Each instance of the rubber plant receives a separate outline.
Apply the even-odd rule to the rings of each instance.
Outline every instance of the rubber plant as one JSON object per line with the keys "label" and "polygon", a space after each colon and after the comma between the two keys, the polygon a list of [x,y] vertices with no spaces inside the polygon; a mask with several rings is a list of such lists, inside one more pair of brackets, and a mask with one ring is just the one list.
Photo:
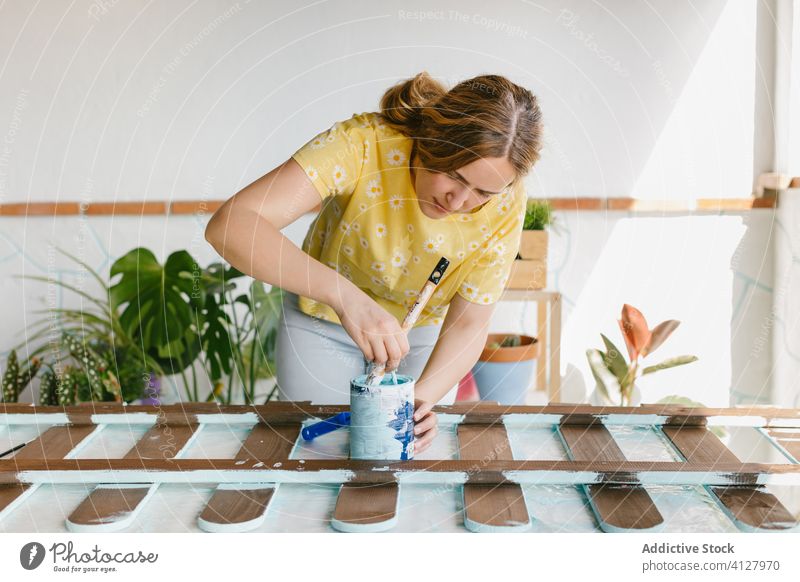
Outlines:
{"label": "rubber plant", "polygon": [[22,277],[57,285],[65,291],[77,295],[81,302],[79,309],[59,308],[48,308],[35,311],[47,315],[28,326],[24,345],[33,346],[32,356],[40,360],[43,371],[39,389],[39,400],[41,405],[69,405],[88,400],[132,402],[142,397],[152,375],[163,375],[164,371],[157,362],[142,351],[133,337],[128,334],[123,327],[118,312],[109,301],[110,289],[105,280],[86,263],[67,252],[59,249],[61,253],[76,263],[94,279],[102,292],[96,297],[82,288],[58,279],[27,275]]}
{"label": "rubber plant", "polygon": [[597,383],[598,389],[604,398],[611,400],[611,393],[619,394],[623,406],[629,405],[635,381],[641,377],[661,370],[684,365],[698,360],[697,356],[685,355],[670,358],[652,366],[643,366],[642,360],[654,352],[673,333],[680,323],[676,320],[667,320],[650,329],[642,313],[632,305],[624,304],[618,322],[627,350],[628,360],[609,338],[600,334],[606,350],[588,349],[586,353],[590,368]]}

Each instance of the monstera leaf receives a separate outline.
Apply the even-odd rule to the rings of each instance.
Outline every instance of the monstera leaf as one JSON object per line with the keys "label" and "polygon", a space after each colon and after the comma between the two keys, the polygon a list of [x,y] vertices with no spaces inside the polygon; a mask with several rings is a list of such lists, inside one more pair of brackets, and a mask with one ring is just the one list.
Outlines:
{"label": "monstera leaf", "polygon": [[266,292],[263,282],[253,280],[250,290],[250,296],[252,299],[252,307],[254,320],[258,341],[263,344],[271,334],[277,330],[282,310],[283,293],[281,288],[274,286]]}
{"label": "monstera leaf", "polygon": [[202,271],[203,289],[208,293],[221,295],[227,292],[232,292],[236,286],[233,280],[244,276],[244,273],[231,266],[226,266],[221,263],[212,263],[207,268]]}
{"label": "monstera leaf", "polygon": [[260,370],[264,370],[274,373],[274,366],[277,334],[282,310],[283,293],[281,288],[274,286],[267,292],[263,283],[259,281],[253,281],[248,299],[252,300],[253,319],[252,324],[255,328],[254,347],[253,354],[255,366]]}
{"label": "monstera leaf", "polygon": [[230,374],[232,370],[233,353],[231,336],[229,330],[232,324],[231,318],[223,308],[225,301],[225,295],[220,297],[221,303],[213,293],[206,296],[206,305],[203,316],[202,337],[202,344],[210,369],[210,377],[212,381],[217,381],[225,374]]}
{"label": "monstera leaf", "polygon": [[236,286],[234,279],[245,276],[242,272],[231,266],[227,266],[221,263],[213,263],[202,271],[203,309],[200,319],[200,333],[211,380],[215,382],[231,372],[236,361],[234,352],[236,347],[234,343],[239,341],[242,331],[230,313],[235,307],[235,302],[241,302],[242,297],[232,299]]}
{"label": "monstera leaf", "polygon": [[189,253],[183,250],[171,253],[163,267],[149,249],[136,248],[117,260],[111,267],[111,278],[122,275],[110,290],[110,298],[113,309],[122,309],[120,323],[130,336],[140,341],[146,351],[174,370],[179,371],[184,369],[194,360],[200,348],[197,326],[197,310],[202,308],[202,287],[199,267]]}

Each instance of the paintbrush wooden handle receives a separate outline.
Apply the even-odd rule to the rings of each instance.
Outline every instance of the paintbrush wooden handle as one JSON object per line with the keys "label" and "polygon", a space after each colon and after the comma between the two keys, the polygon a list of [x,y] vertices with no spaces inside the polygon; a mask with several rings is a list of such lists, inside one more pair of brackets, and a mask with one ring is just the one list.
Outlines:
{"label": "paintbrush wooden handle", "polygon": [[[414,303],[409,310],[400,328],[407,332],[411,329],[418,319],[422,311],[432,295],[441,278],[449,265],[449,260],[442,256],[426,282],[420,291]],[[375,364],[370,372],[366,382],[369,385],[376,385],[380,383],[384,375],[385,364]]]}

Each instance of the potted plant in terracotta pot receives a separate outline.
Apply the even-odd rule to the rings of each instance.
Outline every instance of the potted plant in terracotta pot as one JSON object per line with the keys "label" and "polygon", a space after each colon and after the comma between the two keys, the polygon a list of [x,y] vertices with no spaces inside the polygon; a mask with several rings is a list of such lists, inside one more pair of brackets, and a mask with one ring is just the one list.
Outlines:
{"label": "potted plant in terracotta pot", "polygon": [[524,404],[526,394],[532,382],[538,350],[538,343],[535,337],[519,334],[489,334],[485,347],[472,371],[482,400],[491,400],[506,405]]}
{"label": "potted plant in terracotta pot", "polygon": [[531,199],[527,203],[517,260],[513,262],[507,285],[508,289],[541,289],[546,286],[547,272],[548,232],[546,228],[553,223],[552,208],[548,201]]}
{"label": "potted plant in terracotta pot", "polygon": [[661,345],[681,323],[676,320],[666,320],[650,330],[642,313],[626,303],[622,309],[621,318],[618,322],[628,351],[629,361],[626,360],[623,354],[605,335],[601,334],[606,350],[589,349],[586,353],[596,384],[595,390],[590,396],[589,404],[610,406],[619,405],[623,406],[638,405],[641,401],[641,394],[636,382],[638,378],[660,370],[687,364],[697,360],[697,356],[687,355],[674,357],[652,366],[643,367],[641,361]]}

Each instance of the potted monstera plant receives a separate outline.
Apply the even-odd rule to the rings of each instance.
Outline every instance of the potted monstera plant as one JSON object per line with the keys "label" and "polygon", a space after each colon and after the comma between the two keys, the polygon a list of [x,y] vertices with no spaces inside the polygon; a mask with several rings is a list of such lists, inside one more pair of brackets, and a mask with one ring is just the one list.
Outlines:
{"label": "potted monstera plant", "polygon": [[606,350],[590,349],[586,352],[590,367],[596,381],[596,386],[590,397],[590,403],[597,405],[620,405],[624,406],[637,405],[641,402],[641,393],[636,381],[643,376],[662,370],[691,363],[697,360],[697,356],[687,355],[673,357],[651,366],[644,366],[642,360],[654,352],[673,333],[680,323],[676,320],[667,320],[650,329],[642,313],[634,307],[625,304],[622,309],[619,325],[627,350],[628,360],[609,338],[600,334]]}
{"label": "potted monstera plant", "polygon": [[[237,402],[248,404],[263,396],[265,400],[272,397],[257,388],[273,373],[275,340],[282,305],[280,288],[274,287],[267,291],[262,281],[252,281],[247,292],[237,292],[236,280],[246,277],[243,273],[231,266],[216,262],[202,269],[186,250],[172,252],[162,266],[148,249],[137,247],[112,264],[111,277],[120,276],[110,290],[113,307],[121,310],[121,321],[127,332],[141,342],[147,352],[171,373],[181,375],[190,401],[213,400],[229,404]],[[200,393],[196,360],[212,386],[205,398]]]}
{"label": "potted monstera plant", "polygon": [[[245,276],[234,268],[216,262],[202,269],[186,250],[174,251],[162,265],[152,252],[144,248],[135,248],[114,262],[110,271],[110,283],[82,261],[65,252],[96,280],[102,292],[96,297],[81,288],[62,281],[55,283],[84,300],[80,309],[50,308],[40,310],[49,316],[29,325],[23,345],[43,342],[30,353],[30,358],[37,358],[37,367],[16,364],[16,353],[3,372],[6,401],[14,400],[41,368],[39,388],[41,404],[75,404],[84,401],[104,401],[158,403],[163,399],[182,399],[174,377],[181,376],[187,401],[252,402],[257,398],[269,399],[274,395],[265,384],[274,373],[275,342],[281,310],[281,290],[277,287],[267,290],[261,281],[252,281],[246,293],[237,293],[234,281]],[[161,382],[167,378],[175,389],[170,394],[159,394]],[[210,380],[211,388],[207,394],[200,394],[202,378]],[[52,339],[54,318],[60,335],[57,342]],[[50,282],[44,276],[25,277]]]}

